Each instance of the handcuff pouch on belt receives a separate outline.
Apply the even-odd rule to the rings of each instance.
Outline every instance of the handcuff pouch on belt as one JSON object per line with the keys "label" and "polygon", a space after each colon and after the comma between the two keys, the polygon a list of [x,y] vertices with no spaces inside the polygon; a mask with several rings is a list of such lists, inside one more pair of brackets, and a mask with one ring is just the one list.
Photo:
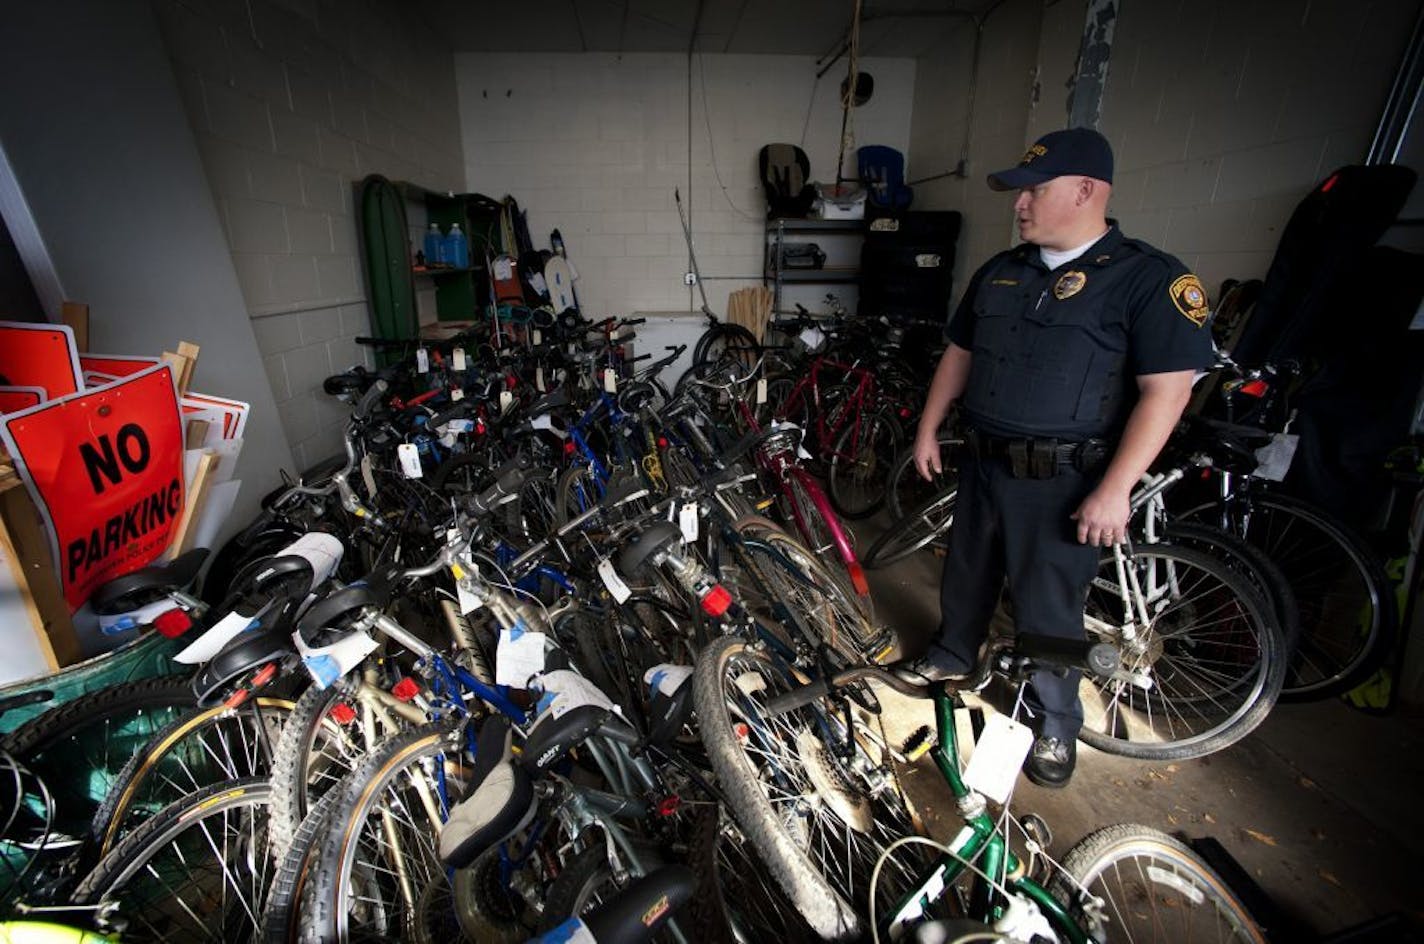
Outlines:
{"label": "handcuff pouch on belt", "polygon": [[1006,454],[1009,462],[1011,475],[1015,478],[1051,479],[1057,475],[1059,459],[1059,440],[1048,438],[1036,438],[1034,439],[1010,439],[1006,445]]}

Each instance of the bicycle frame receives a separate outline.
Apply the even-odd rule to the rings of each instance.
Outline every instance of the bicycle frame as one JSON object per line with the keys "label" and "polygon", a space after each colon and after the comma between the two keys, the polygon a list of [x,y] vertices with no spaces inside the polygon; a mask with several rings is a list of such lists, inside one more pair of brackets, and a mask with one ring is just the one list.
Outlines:
{"label": "bicycle frame", "polygon": [[[875,398],[875,380],[869,370],[854,364],[847,364],[824,357],[817,357],[812,360],[808,374],[802,377],[794,386],[779,413],[782,419],[791,412],[792,407],[808,397],[814,416],[813,429],[817,453],[823,455],[830,451],[836,438],[844,428],[848,419],[856,428],[852,444],[857,447],[861,417],[866,411],[867,404]],[[855,378],[855,387],[833,425],[822,406],[820,373],[825,368],[843,372],[847,378]]]}
{"label": "bicycle frame", "polygon": [[[929,752],[965,819],[965,825],[948,844],[954,854],[942,854],[913,891],[903,896],[881,926],[882,937],[897,938],[913,923],[926,915],[929,907],[968,869],[967,863],[978,861],[979,869],[991,876],[1003,875],[1002,886],[1034,903],[1060,933],[1061,939],[1072,944],[1092,944],[1093,939],[1076,925],[1065,907],[1043,885],[1023,874],[1024,866],[1014,855],[986,809],[984,800],[967,786],[960,775],[958,746],[954,720],[955,698],[939,683],[933,692],[938,740]],[[991,924],[1006,914],[1002,900],[996,900],[996,888],[979,875],[972,888],[970,914]]]}

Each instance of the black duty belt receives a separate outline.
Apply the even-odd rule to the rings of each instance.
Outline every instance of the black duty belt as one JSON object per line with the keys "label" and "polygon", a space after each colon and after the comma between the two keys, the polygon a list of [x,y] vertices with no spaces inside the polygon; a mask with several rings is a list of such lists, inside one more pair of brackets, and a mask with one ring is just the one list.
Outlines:
{"label": "black duty belt", "polygon": [[1016,478],[1048,479],[1055,477],[1062,469],[1071,468],[1084,473],[1096,471],[1111,454],[1111,444],[1101,439],[1066,441],[1049,437],[1027,438],[1002,437],[969,429],[964,436],[971,455],[980,460],[1001,460],[1009,465],[1011,475]]}

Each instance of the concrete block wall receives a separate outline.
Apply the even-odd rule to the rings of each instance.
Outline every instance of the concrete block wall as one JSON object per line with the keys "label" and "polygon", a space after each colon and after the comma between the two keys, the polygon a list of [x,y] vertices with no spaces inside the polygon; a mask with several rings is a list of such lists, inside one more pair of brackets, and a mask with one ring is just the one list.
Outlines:
{"label": "concrete block wall", "polygon": [[953,170],[961,158],[968,124],[968,146],[964,177],[945,177],[915,185],[914,209],[954,209],[963,213],[963,227],[957,248],[953,293],[956,302],[972,272],[992,255],[1013,243],[1014,233],[1011,197],[987,189],[985,175],[1016,163],[1025,148],[1029,106],[1034,92],[1041,23],[1045,14],[1041,0],[1006,0],[984,20],[977,77],[972,67],[976,25],[967,22],[955,29],[934,57],[918,60],[909,159],[912,179]]}
{"label": "concrete block wall", "polygon": [[[468,189],[498,198],[512,193],[526,211],[535,245],[546,245],[551,228],[560,228],[580,277],[576,288],[585,311],[595,315],[696,308],[683,277],[689,265],[672,194],[677,187],[690,208],[698,258],[712,309],[724,314],[729,291],[760,282],[765,205],[757,169],[758,148],[770,142],[804,143],[815,179],[834,180],[841,116],[838,98],[843,63],[816,83],[813,57],[710,55],[694,58],[691,79],[691,179],[689,183],[689,81],[687,56],[680,54],[570,54],[530,56],[477,54],[455,56]],[[877,82],[872,100],[854,112],[857,143],[908,148],[915,68],[909,59],[865,59],[861,65]]]}
{"label": "concrete block wall", "polygon": [[[1126,232],[1174,253],[1197,272],[1213,297],[1223,278],[1263,278],[1289,214],[1311,187],[1337,166],[1362,161],[1420,5],[1414,0],[1202,0],[1136,0],[1121,3],[1099,125],[1115,147],[1116,175],[1111,211]],[[964,275],[1015,239],[1007,200],[986,190],[983,174],[1016,161],[1027,141],[1066,124],[1068,96],[1087,6],[1080,0],[1043,5],[1035,0],[1009,0],[989,16],[981,58],[967,181],[945,180],[917,188],[917,206],[963,210],[966,219],[959,264]],[[919,62],[910,157],[921,168],[926,154],[950,168],[957,158],[942,151],[961,129],[967,107],[970,27],[955,33],[950,55]]]}
{"label": "concrete block wall", "polygon": [[370,333],[353,200],[353,183],[371,173],[445,189],[458,189],[463,173],[452,56],[443,40],[398,5],[366,0],[156,0],[153,4],[223,224],[244,298],[294,461],[303,468],[338,450],[347,409],[321,392],[322,378],[368,359],[352,338]]}

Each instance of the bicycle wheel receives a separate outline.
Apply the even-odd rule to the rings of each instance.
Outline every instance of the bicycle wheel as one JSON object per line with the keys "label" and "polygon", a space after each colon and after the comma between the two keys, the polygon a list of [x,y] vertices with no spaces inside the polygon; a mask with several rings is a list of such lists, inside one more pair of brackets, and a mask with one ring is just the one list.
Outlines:
{"label": "bicycle wheel", "polygon": [[555,506],[558,524],[565,524],[573,518],[597,504],[601,497],[601,490],[594,471],[588,465],[576,465],[564,471],[558,480]]}
{"label": "bicycle wheel", "polygon": [[896,460],[887,484],[886,501],[893,519],[901,518],[920,504],[948,488],[956,487],[957,481],[957,467],[965,447],[962,437],[956,434],[941,432],[938,437],[941,453],[942,472],[933,476],[933,480],[927,481],[920,476],[914,464],[912,433],[906,434],[910,444]]}
{"label": "bicycle wheel", "polygon": [[868,568],[879,568],[904,558],[929,545],[943,546],[947,539],[957,500],[957,484],[932,496],[901,518],[893,522],[868,550],[862,563]]}
{"label": "bicycle wheel", "polygon": [[122,768],[94,819],[90,833],[100,856],[107,854],[125,834],[175,801],[212,784],[271,774],[271,748],[295,704],[290,698],[261,697],[234,709],[224,706],[195,710],[164,727]]}
{"label": "bicycle wheel", "polygon": [[[110,685],[42,713],[5,736],[0,747],[47,786],[54,808],[47,827],[52,839],[36,861],[39,866],[73,851],[74,841],[88,835],[96,814],[124,766],[158,731],[193,708],[194,697],[187,677],[168,676]],[[15,856],[29,861],[35,851],[5,849],[7,866]],[[26,874],[26,887],[35,888],[45,870],[37,867]],[[8,888],[2,894],[19,894],[24,889]]]}
{"label": "bicycle wheel", "polygon": [[1201,550],[1222,561],[1249,580],[1267,603],[1280,629],[1288,658],[1295,651],[1301,634],[1301,617],[1297,599],[1283,571],[1259,549],[1232,534],[1217,527],[1196,522],[1175,520],[1167,522],[1163,530],[1164,539],[1172,543]]}
{"label": "bicycle wheel", "polygon": [[299,907],[302,887],[315,856],[317,839],[324,833],[331,810],[339,796],[338,790],[329,790],[314,804],[281,853],[274,852],[274,860],[277,864],[267,895],[257,940],[266,944],[286,944],[297,937],[301,913]]}
{"label": "bicycle wheel", "polygon": [[381,739],[399,730],[404,723],[394,710],[378,710],[363,703],[362,693],[368,684],[361,680],[348,690],[334,686],[324,689],[310,688],[298,699],[273,749],[271,779],[273,787],[272,808],[272,832],[275,855],[282,859],[313,806],[344,779]]}
{"label": "bicycle wheel", "polygon": [[268,843],[267,818],[269,786],[261,777],[208,787],[168,807],[125,838],[95,868],[76,890],[73,904],[88,907],[111,902],[116,917],[124,922],[124,942],[227,942],[252,940],[259,928],[263,895],[273,870]]}
{"label": "bicycle wheel", "polygon": [[301,941],[315,943],[405,939],[461,940],[446,872],[438,856],[437,841],[442,826],[440,780],[444,781],[451,804],[459,799],[468,777],[463,754],[454,743],[449,723],[419,727],[396,737],[362,761],[342,785],[342,795],[333,807],[316,861],[310,869],[301,895]]}
{"label": "bicycle wheel", "polygon": [[1084,620],[1089,637],[1116,645],[1125,675],[1106,680],[1085,675],[1079,691],[1086,721],[1079,738],[1104,751],[1145,759],[1182,759],[1214,753],[1245,736],[1263,721],[1279,695],[1285,671],[1284,647],[1278,627],[1266,616],[1266,606],[1252,586],[1226,565],[1201,552],[1164,543],[1135,547],[1129,555],[1105,557],[1088,593]]}
{"label": "bicycle wheel", "polygon": [[1274,493],[1252,493],[1233,502],[1197,506],[1181,513],[1178,517],[1218,524],[1259,548],[1280,567],[1295,594],[1301,615],[1302,636],[1290,665],[1283,695],[1294,701],[1321,699],[1343,693],[1368,677],[1388,657],[1398,631],[1397,607],[1390,584],[1374,554],[1349,529],[1318,509],[1297,499]]}
{"label": "bicycle wheel", "polygon": [[737,524],[743,539],[744,561],[754,572],[745,574],[735,570],[728,573],[741,602],[759,616],[784,624],[789,632],[805,631],[808,646],[828,645],[852,665],[873,659],[882,640],[873,625],[868,599],[857,597],[837,573],[830,570],[802,544],[771,523],[760,524],[753,520]]}
{"label": "bicycle wheel", "polygon": [[899,423],[888,410],[882,408],[866,416],[850,420],[837,438],[832,449],[828,480],[830,498],[835,508],[844,518],[857,519],[868,517],[880,509],[885,501],[889,475],[901,447],[902,438]]}
{"label": "bicycle wheel", "polygon": [[[763,709],[766,701],[797,686],[782,665],[739,638],[725,637],[712,643],[700,656],[694,678],[694,701],[708,755],[737,823],[773,877],[817,935],[833,940],[856,938],[866,931],[862,916],[869,912],[869,876],[892,841],[913,832],[912,820],[888,755],[868,751],[869,738],[853,737],[843,727],[843,715],[822,703],[770,717]],[[879,912],[884,915],[911,886],[928,861],[917,844],[898,849],[884,861],[876,894]]]}
{"label": "bicycle wheel", "polygon": [[[1064,872],[1094,896],[1103,900],[1103,914],[1112,940],[1171,943],[1204,941],[1265,944],[1265,936],[1240,900],[1206,863],[1182,843],[1163,832],[1140,825],[1120,824],[1099,829],[1070,849],[1063,862]],[[1061,876],[1055,882],[1055,893],[1063,901],[1073,900],[1073,886]]]}
{"label": "bicycle wheel", "polygon": [[785,894],[768,874],[765,866],[724,805],[718,804],[705,812],[694,826],[688,857],[689,864],[698,875],[706,877],[688,908],[689,922],[696,930],[699,944],[751,944],[764,941],[777,941],[786,944],[810,944],[817,939]]}

